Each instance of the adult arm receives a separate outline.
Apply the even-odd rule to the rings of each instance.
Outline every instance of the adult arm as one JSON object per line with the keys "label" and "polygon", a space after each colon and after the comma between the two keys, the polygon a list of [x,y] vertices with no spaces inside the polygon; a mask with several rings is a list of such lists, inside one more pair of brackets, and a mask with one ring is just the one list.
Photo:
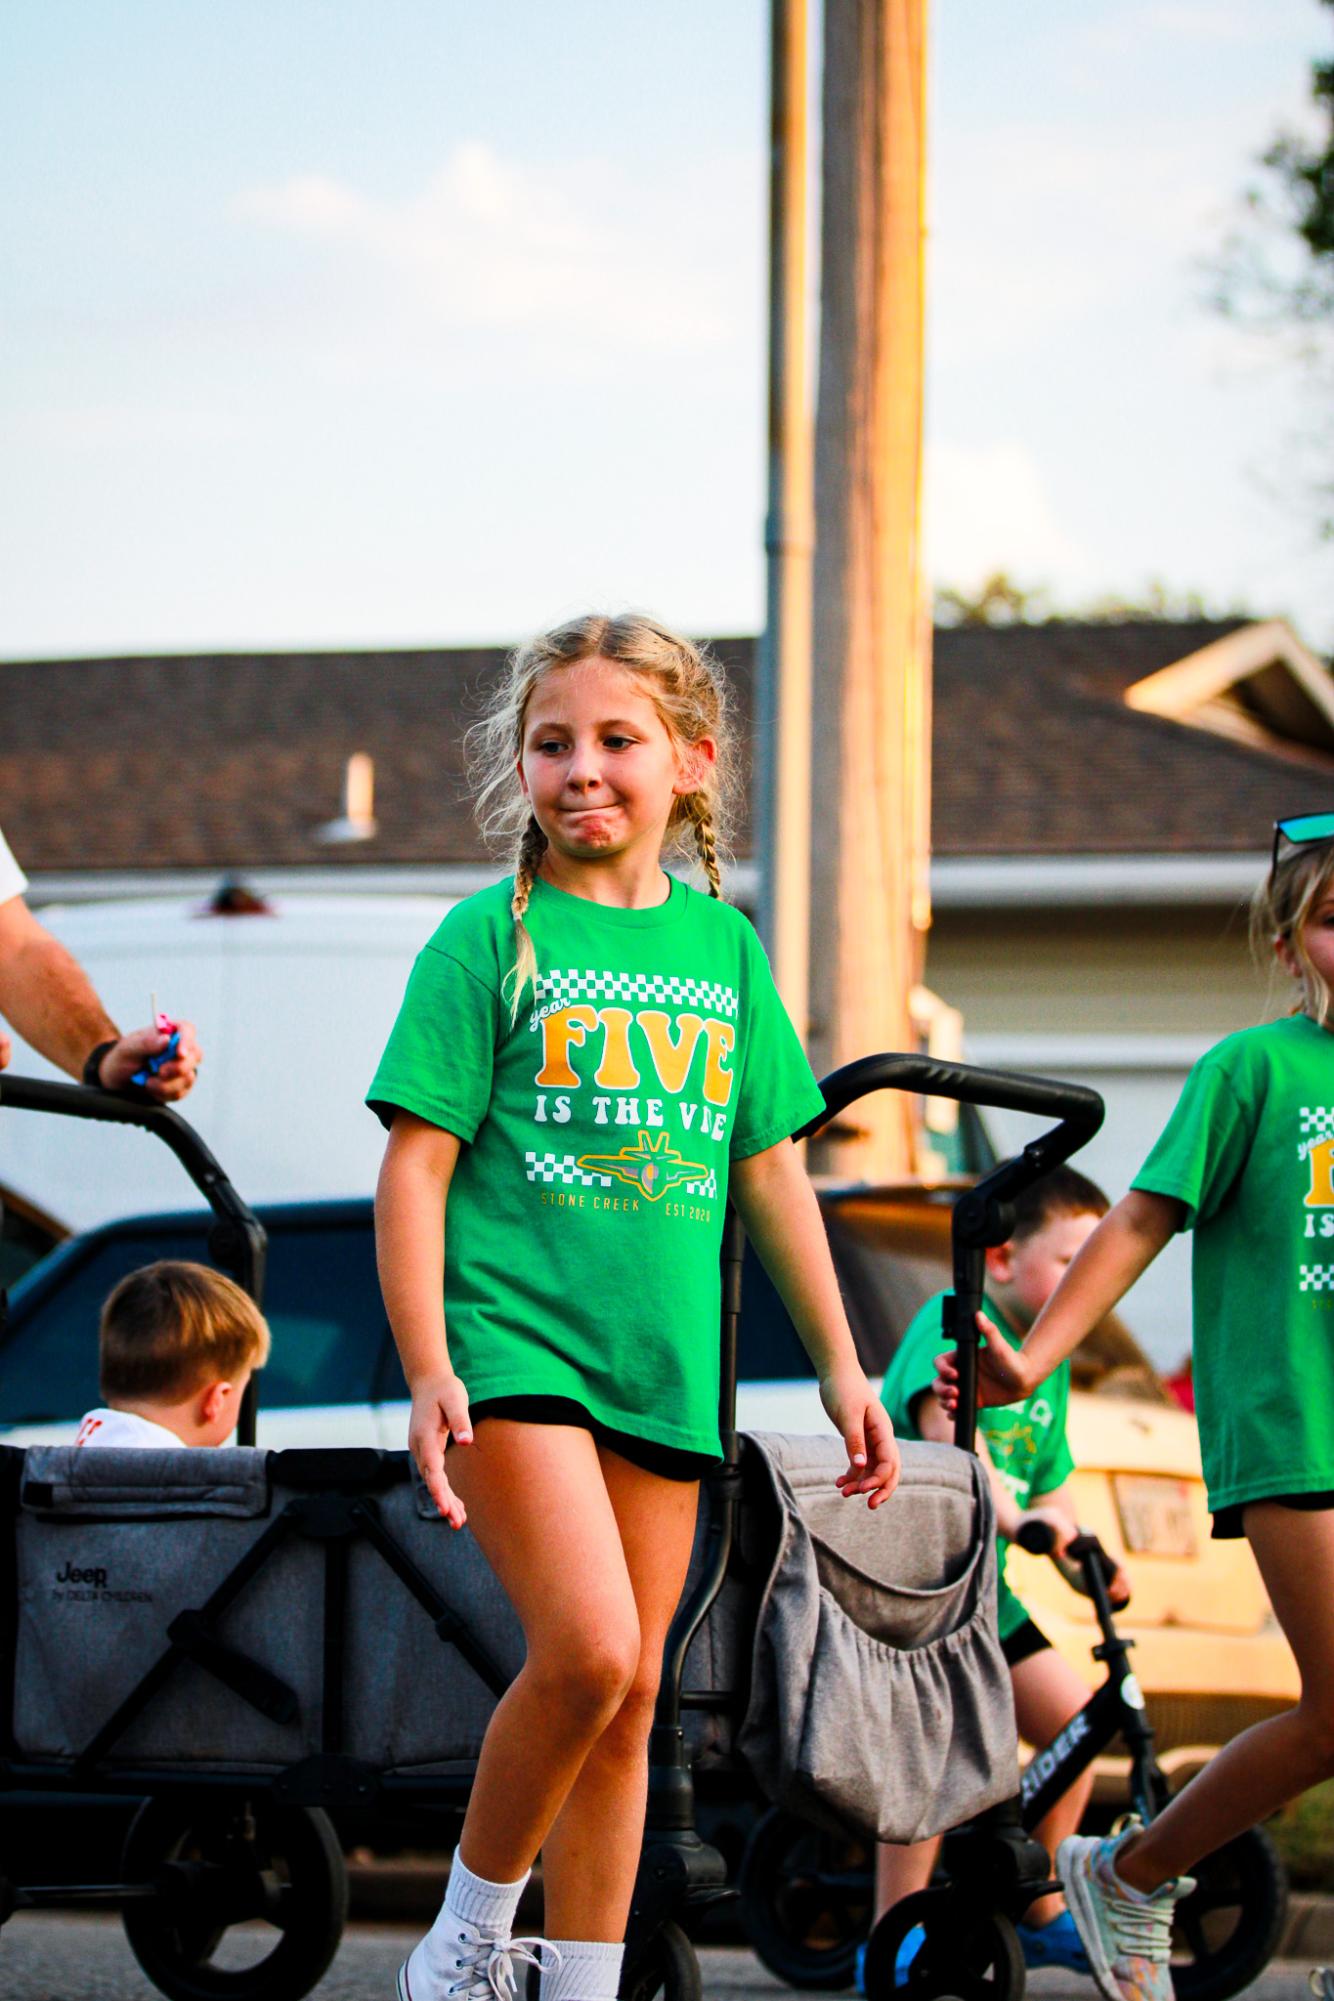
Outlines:
{"label": "adult arm", "polygon": [[[1179,1229],[1184,1215],[1184,1205],[1174,1198],[1133,1189],[1104,1216],[1071,1263],[1051,1299],[1037,1317],[1022,1346],[1012,1349],[982,1313],[977,1323],[988,1339],[977,1355],[977,1388],[979,1405],[1004,1404],[1030,1395],[1117,1303]],[[958,1377],[954,1351],[937,1358],[936,1391],[944,1407],[951,1412],[957,1407]]]}
{"label": "adult arm", "polygon": [[[21,895],[0,903],[0,1013],[33,1048],[77,1080],[82,1080],[84,1064],[98,1044],[110,1044],[99,1064],[98,1081],[107,1089],[123,1088],[147,1060],[165,1047],[169,1037],[153,1026],[122,1035],[107,1013],[81,966],[32,913]],[[192,1023],[181,1022],[177,1053],[144,1088],[163,1104],[180,1099],[190,1091],[201,1056]],[[0,1064],[9,1061],[8,1041],[0,1037]]]}
{"label": "adult arm", "polygon": [[791,1140],[731,1163],[731,1190],[738,1212],[816,1370],[823,1406],[845,1442],[849,1466],[836,1482],[845,1496],[864,1492],[872,1509],[888,1498],[899,1480],[900,1458],[888,1413],[870,1386],[856,1354],[815,1194]]}
{"label": "adult arm", "polygon": [[377,1184],[375,1210],[377,1264],[384,1301],[412,1401],[408,1446],[439,1511],[455,1528],[463,1526],[467,1513],[445,1477],[445,1452],[451,1437],[462,1446],[472,1441],[466,1388],[449,1363],[443,1290],[445,1213],[448,1190],[462,1144],[457,1136],[401,1108],[394,1115]]}

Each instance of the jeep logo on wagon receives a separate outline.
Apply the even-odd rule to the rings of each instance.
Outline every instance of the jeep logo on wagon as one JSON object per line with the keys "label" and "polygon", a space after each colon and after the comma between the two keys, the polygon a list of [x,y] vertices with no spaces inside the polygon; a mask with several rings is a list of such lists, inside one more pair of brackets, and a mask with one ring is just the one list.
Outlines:
{"label": "jeep logo on wagon", "polygon": [[111,1588],[109,1569],[100,1565],[80,1566],[70,1558],[63,1568],[53,1573],[52,1599],[66,1602],[153,1603],[153,1595],[150,1591],[128,1588]]}

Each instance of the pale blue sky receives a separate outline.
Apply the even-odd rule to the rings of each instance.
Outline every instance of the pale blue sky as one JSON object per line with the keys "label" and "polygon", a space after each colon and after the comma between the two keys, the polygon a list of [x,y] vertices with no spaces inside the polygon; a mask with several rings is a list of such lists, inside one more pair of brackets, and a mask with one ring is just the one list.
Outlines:
{"label": "pale blue sky", "polygon": [[[10,0],[0,14],[0,265],[4,312],[0,377],[0,654],[504,640],[586,604],[641,604],[700,632],[755,630],[762,610],[766,6],[755,0],[674,0],[670,8],[461,0],[230,0],[226,8],[145,0]],[[1149,580],[1292,617],[1312,644],[1334,646],[1334,563],[1272,492],[1290,482],[1288,441],[1302,411],[1292,378],[1203,310],[1200,264],[1276,124],[1300,120],[1326,17],[1313,0],[936,0],[931,47],[928,556],[937,579],[968,584],[1000,565],[1070,601]]]}

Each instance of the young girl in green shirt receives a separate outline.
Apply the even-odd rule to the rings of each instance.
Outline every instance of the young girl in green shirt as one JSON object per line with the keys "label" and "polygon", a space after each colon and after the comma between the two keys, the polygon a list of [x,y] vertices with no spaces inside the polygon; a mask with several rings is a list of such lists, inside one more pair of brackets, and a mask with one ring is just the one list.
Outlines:
{"label": "young girl in green shirt", "polygon": [[[542,1850],[547,1940],[514,1950],[542,1960],[543,2001],[614,2001],[645,1813],[648,1739],[665,1636],[687,1573],[701,1468],[718,1457],[719,1246],[728,1188],[814,1362],[825,1407],[848,1448],[840,1489],[879,1507],[899,1476],[893,1431],[856,1358],[814,1196],[789,1137],[823,1104],[749,924],[720,899],[717,844],[728,745],[718,675],[700,651],[645,618],[583,617],[521,648],[474,742],[484,824],[511,841],[514,878],[455,907],[420,956],[369,1097],[390,1132],[377,1195],[377,1246],[383,1293],[411,1394],[409,1446],[438,1508],[456,1528],[468,1521],[513,1603],[526,1635],[526,1664],[498,1706],[487,1733],[441,1916],[398,1974],[399,2001],[513,1995],[511,1927],[529,1867]],[[706,897],[663,872],[661,853],[680,836],[693,843],[710,887]]]}
{"label": "young girl in green shirt", "polygon": [[[1271,870],[1253,905],[1253,934],[1299,984],[1300,1004],[1292,1016],[1227,1037],[1195,1065],[1172,1118],[1127,1195],[1100,1223],[1019,1350],[990,1338],[979,1354],[980,1401],[1000,1404],[1030,1393],[1116,1303],[1178,1229],[1193,1228],[1193,1353],[1201,1447],[1215,1536],[1246,1535],[1301,1675],[1297,1707],[1235,1737],[1150,1825],[1107,1840],[1071,1837],[1058,1850],[1057,1865],[1102,1993],[1111,2001],[1171,2001],[1169,1954],[1173,1902],[1192,1885],[1184,1871],[1308,1787],[1334,1774],[1334,1039],[1334,813],[1277,822]],[[943,1401],[958,1400],[953,1361],[941,1356],[937,1385]]]}

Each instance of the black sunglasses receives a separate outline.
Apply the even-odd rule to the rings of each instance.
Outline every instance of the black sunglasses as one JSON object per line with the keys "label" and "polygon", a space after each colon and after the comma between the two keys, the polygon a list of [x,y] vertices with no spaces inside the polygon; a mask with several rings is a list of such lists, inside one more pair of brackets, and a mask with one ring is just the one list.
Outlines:
{"label": "black sunglasses", "polygon": [[1290,849],[1334,839],[1334,811],[1289,817],[1274,822],[1271,861],[1271,875],[1280,858],[1280,843],[1285,841]]}

